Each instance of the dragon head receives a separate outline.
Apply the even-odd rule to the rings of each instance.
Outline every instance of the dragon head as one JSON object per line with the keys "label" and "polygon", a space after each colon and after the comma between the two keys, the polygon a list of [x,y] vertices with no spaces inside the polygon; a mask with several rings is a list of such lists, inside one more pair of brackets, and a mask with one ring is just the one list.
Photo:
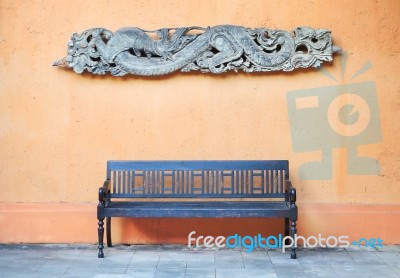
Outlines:
{"label": "dragon head", "polygon": [[[94,28],[85,31],[81,34],[74,33],[68,42],[67,56],[61,59],[54,62],[53,66],[72,68],[76,73],[82,73],[86,69],[92,71],[100,70],[102,68],[98,65],[102,62],[99,58],[99,54],[96,50],[95,44],[96,40],[100,39],[109,40],[111,32],[105,29],[101,28]],[[101,74],[101,72],[93,72],[97,73]]]}
{"label": "dragon head", "polygon": [[333,53],[337,52],[341,52],[341,48],[334,45],[333,46],[331,34],[330,30],[320,29],[313,29],[309,27],[297,27],[293,32],[293,37],[295,44],[295,52],[294,59],[297,63],[301,63],[298,67],[311,66],[318,67],[322,61],[327,61],[331,62]]}

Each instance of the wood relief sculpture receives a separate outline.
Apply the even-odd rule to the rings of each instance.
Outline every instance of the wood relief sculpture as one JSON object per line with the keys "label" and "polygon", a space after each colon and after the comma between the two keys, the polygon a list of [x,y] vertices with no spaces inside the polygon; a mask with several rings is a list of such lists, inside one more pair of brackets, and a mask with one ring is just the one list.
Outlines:
{"label": "wood relief sculpture", "polygon": [[241,70],[245,72],[290,71],[296,68],[317,67],[324,61],[331,62],[333,53],[342,51],[339,47],[333,45],[330,31],[322,29],[314,29],[307,27],[300,27],[291,32],[261,28],[252,29],[239,26],[221,25],[207,28],[195,27],[171,28],[165,28],[154,31],[147,31],[137,28],[124,28],[113,33],[107,29],[99,28],[88,29],[81,34],[73,34],[68,44],[68,55],[64,58],[55,62],[54,66],[71,68],[77,73],[81,73],[86,70],[94,74],[104,74],[108,72],[115,76],[122,76],[128,74],[147,76],[165,75],[177,71],[187,72],[192,71],[210,72],[217,74],[232,70],[236,71]]}

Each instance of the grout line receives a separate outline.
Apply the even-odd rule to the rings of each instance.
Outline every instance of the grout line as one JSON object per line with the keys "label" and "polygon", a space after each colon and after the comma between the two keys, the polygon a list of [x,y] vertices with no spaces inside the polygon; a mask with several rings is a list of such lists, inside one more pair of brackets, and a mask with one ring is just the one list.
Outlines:
{"label": "grout line", "polygon": [[185,270],[184,277],[186,278],[187,270],[187,261],[185,261]]}
{"label": "grout line", "polygon": [[243,256],[242,250],[240,250],[240,251],[242,262],[243,269],[246,269]]}
{"label": "grout line", "polygon": [[63,273],[62,273],[60,277],[64,276],[66,273],[70,268],[69,265]]}
{"label": "grout line", "polygon": [[158,260],[155,268],[156,268],[157,271],[159,263],[160,262],[161,256],[163,252],[161,251],[159,254]]}
{"label": "grout line", "polygon": [[129,267],[129,266],[131,263],[133,259],[136,252],[136,250],[133,250],[133,253],[131,258],[129,262],[128,263],[127,267],[124,273],[126,272]]}

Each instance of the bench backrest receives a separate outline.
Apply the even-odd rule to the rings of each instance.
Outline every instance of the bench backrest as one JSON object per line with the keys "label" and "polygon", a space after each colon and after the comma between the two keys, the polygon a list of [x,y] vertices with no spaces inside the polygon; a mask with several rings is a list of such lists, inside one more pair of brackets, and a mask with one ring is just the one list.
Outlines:
{"label": "bench backrest", "polygon": [[286,182],[289,178],[289,165],[287,160],[250,161],[241,160],[237,161],[107,161],[107,177],[111,182],[111,197],[118,198],[189,198],[193,197],[204,198],[279,198],[285,197]]}

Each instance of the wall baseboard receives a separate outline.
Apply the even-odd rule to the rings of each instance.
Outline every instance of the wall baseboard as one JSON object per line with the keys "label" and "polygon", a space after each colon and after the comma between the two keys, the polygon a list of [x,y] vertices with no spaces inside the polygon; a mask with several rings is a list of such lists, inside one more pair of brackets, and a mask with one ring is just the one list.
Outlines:
{"label": "wall baseboard", "polygon": [[[88,203],[0,203],[0,243],[97,243],[97,234],[96,204]],[[377,205],[329,204],[299,204],[298,234],[304,236],[318,235],[327,236],[333,236],[348,235],[352,241],[363,237],[365,238],[380,237],[387,244],[400,244],[398,233],[400,229],[400,205]],[[159,219],[137,219],[115,218],[112,222],[112,234],[114,243],[140,244],[187,243],[187,235],[192,231],[196,231],[196,235],[231,235],[237,233],[241,235],[252,235],[260,233],[265,236],[283,233],[283,219]]]}

